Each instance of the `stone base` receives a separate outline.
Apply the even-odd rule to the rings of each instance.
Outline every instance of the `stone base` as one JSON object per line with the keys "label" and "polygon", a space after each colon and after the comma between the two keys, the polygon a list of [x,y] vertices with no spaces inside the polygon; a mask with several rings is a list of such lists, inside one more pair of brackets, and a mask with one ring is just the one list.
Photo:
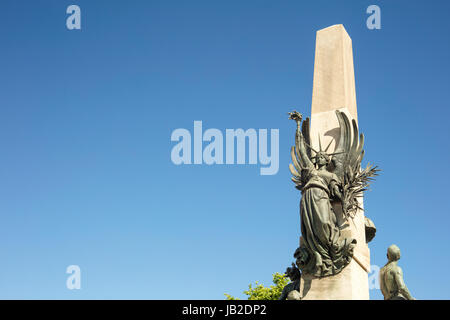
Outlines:
{"label": "stone base", "polygon": [[302,275],[300,286],[300,293],[303,300],[369,300],[368,274],[353,258],[349,265],[344,268],[339,274],[330,277],[318,278]]}

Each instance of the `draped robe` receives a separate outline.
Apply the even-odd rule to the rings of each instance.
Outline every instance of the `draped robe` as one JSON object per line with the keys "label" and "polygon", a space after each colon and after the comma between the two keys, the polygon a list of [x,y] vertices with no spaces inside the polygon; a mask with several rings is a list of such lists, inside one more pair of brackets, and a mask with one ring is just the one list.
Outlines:
{"label": "draped robe", "polygon": [[302,189],[302,196],[300,204],[302,243],[299,249],[303,252],[303,259],[300,259],[300,266],[303,272],[319,277],[337,274],[351,261],[356,240],[349,238],[341,239],[341,233],[337,223],[336,215],[331,204],[331,200],[335,195],[332,187],[333,182],[337,184],[339,180],[336,174],[323,170],[318,170],[311,167],[308,171],[308,181]]}

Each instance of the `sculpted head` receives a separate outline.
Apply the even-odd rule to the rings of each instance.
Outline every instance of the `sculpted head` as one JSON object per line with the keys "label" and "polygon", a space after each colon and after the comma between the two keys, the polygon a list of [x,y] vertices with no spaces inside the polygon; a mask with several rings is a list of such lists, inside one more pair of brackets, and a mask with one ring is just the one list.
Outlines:
{"label": "sculpted head", "polygon": [[400,259],[400,251],[399,247],[394,244],[390,246],[389,247],[387,251],[387,257],[389,261],[389,262],[396,261]]}
{"label": "sculpted head", "polygon": [[315,161],[316,165],[320,168],[320,167],[327,166],[330,162],[330,157],[326,152],[320,151],[316,153],[315,157]]}

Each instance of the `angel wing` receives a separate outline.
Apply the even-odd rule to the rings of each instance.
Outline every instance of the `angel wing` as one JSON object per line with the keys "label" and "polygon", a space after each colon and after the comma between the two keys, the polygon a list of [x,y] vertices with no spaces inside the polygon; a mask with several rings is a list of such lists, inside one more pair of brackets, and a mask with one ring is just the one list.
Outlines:
{"label": "angel wing", "polygon": [[[291,152],[292,164],[289,165],[289,168],[292,175],[292,180],[296,185],[297,189],[301,190],[306,183],[307,182],[306,178],[307,170],[314,167],[314,166],[311,160],[310,135],[310,122],[309,118],[306,118],[301,125],[301,133],[300,130],[301,115],[298,114],[300,120],[297,119],[297,130],[295,140],[295,146],[291,147]],[[295,119],[291,114],[291,119]]]}
{"label": "angel wing", "polygon": [[353,217],[357,210],[362,209],[357,199],[362,196],[363,192],[367,190],[371,181],[373,181],[379,170],[369,164],[365,169],[361,169],[361,162],[364,156],[364,135],[359,133],[358,127],[354,118],[351,123],[345,113],[336,110],[336,114],[339,122],[340,130],[340,135],[338,144],[334,153],[333,162],[335,167],[334,172],[340,179],[342,184],[342,195],[343,211],[346,217]]}

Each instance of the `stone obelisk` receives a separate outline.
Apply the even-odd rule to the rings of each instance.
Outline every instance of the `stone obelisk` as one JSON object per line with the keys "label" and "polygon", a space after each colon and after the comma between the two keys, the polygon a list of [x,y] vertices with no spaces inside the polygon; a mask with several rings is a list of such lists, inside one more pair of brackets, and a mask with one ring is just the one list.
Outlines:
{"label": "stone obelisk", "polygon": [[[334,25],[316,32],[316,42],[312,101],[311,120],[311,141],[314,148],[318,149],[319,135],[322,145],[326,145],[331,141],[330,151],[334,150],[336,141],[339,137],[339,126],[335,110],[345,112],[348,117],[357,121],[357,111],[352,46],[352,42],[343,25]],[[365,237],[365,220],[363,211],[358,211],[353,219],[347,222],[343,219],[342,212],[338,206],[334,206],[335,211],[338,221],[342,225],[341,236],[351,237],[357,240],[357,245],[354,251],[354,256],[350,264],[337,275],[321,278],[314,278],[302,276],[300,291],[304,300],[329,299],[369,299],[368,276],[370,269],[370,253]]]}

